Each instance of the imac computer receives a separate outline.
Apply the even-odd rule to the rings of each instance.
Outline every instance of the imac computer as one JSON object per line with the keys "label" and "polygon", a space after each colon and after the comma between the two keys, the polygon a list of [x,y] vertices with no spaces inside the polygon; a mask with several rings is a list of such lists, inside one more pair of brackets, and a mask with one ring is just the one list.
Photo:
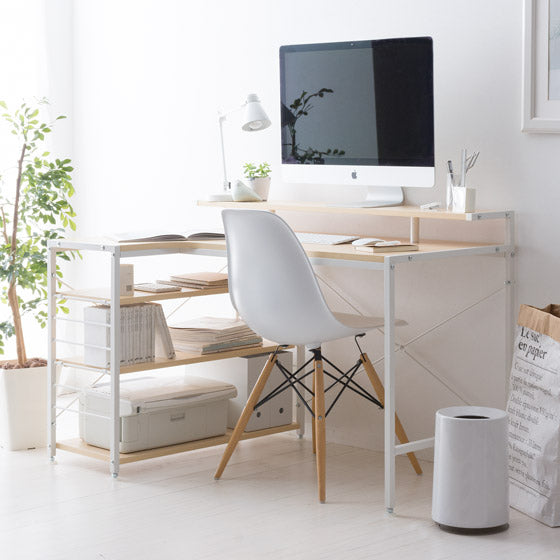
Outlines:
{"label": "imac computer", "polygon": [[433,47],[431,37],[389,39],[281,46],[280,51],[282,175],[285,182],[368,186],[367,200],[350,204],[354,206],[388,206],[402,204],[403,198],[402,187],[430,187],[434,185]]}

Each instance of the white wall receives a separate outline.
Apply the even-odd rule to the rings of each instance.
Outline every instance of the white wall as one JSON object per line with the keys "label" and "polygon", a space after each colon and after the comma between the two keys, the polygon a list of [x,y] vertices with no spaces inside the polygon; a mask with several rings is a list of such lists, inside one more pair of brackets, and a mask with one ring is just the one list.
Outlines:
{"label": "white wall", "polygon": [[[433,189],[407,192],[412,204],[444,199],[444,165],[448,158],[457,158],[463,146],[482,151],[471,180],[478,188],[479,208],[510,208],[518,211],[518,301],[539,305],[557,300],[557,279],[560,263],[556,255],[560,235],[555,211],[560,197],[557,166],[560,135],[527,135],[520,132],[521,96],[521,0],[431,0],[353,0],[343,3],[333,0],[267,2],[248,0],[212,2],[149,1],[81,2],[74,5],[74,106],[76,181],[80,233],[87,235],[147,227],[184,230],[194,224],[219,223],[218,212],[195,208],[194,201],[221,185],[216,110],[241,104],[248,92],[258,92],[273,121],[271,128],[254,136],[239,132],[234,115],[225,126],[230,179],[239,176],[242,162],[268,160],[273,166],[272,198],[336,200],[355,198],[357,193],[329,187],[283,185],[279,175],[279,112],[278,47],[282,44],[422,35],[434,37],[437,186]],[[449,384],[447,388],[409,357],[401,357],[398,364],[399,411],[411,437],[424,437],[430,433],[436,408],[466,401],[477,404],[503,406],[505,397],[504,348],[504,300],[502,292],[412,346],[412,353]],[[502,286],[503,259],[479,258],[417,265],[398,274],[397,314],[410,323],[398,332],[403,342]],[[382,440],[382,415],[348,394],[329,420],[329,440],[379,448]],[[377,273],[322,269],[318,273],[340,288],[362,313],[382,313],[382,278]],[[367,234],[398,233],[383,220],[290,216],[290,221],[303,229]],[[355,355],[352,341],[340,341],[325,348],[330,357],[349,365]],[[370,334],[365,344],[373,359],[381,354],[381,335]],[[148,281],[160,272],[145,263],[136,270]],[[339,311],[351,308],[327,288],[330,303]],[[429,226],[422,231],[432,236],[451,235],[450,230]],[[170,266],[192,268],[204,265],[176,259]],[[204,266],[216,270],[220,263],[213,260]],[[460,238],[468,233],[463,227],[453,233]],[[405,221],[395,227],[405,234]],[[75,280],[85,279],[74,270]],[[90,282],[96,270],[88,270]]]}

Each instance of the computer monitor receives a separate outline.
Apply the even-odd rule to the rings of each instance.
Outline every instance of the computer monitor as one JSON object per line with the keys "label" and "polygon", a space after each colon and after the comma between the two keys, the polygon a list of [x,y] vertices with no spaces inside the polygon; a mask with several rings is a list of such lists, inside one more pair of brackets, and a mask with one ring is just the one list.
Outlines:
{"label": "computer monitor", "polygon": [[367,199],[351,205],[366,206],[382,206],[399,204],[403,201],[402,187],[431,187],[434,183],[433,49],[431,37],[389,39],[281,46],[280,51],[281,119],[282,131],[282,177],[286,182],[369,186]]}

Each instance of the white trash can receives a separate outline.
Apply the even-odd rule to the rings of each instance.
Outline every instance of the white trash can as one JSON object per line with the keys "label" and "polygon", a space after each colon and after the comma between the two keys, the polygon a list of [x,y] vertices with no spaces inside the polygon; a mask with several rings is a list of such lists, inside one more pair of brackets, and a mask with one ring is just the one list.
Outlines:
{"label": "white trash can", "polygon": [[461,406],[442,409],[436,412],[432,514],[432,519],[443,528],[473,531],[503,530],[508,527],[509,517],[507,426],[507,412],[498,409],[483,407]]}

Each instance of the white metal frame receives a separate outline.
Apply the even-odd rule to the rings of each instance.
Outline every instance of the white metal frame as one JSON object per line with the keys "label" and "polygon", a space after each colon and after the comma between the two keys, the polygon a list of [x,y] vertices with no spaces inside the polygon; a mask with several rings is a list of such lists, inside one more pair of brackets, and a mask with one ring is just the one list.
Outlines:
{"label": "white metal frame", "polygon": [[[110,350],[110,364],[107,369],[72,363],[72,367],[110,376],[111,394],[111,415],[107,416],[82,411],[80,414],[110,419],[112,427],[110,438],[110,473],[116,479],[120,469],[120,338],[120,264],[121,258],[177,253],[183,253],[212,256],[225,256],[225,251],[173,248],[128,251],[123,254],[119,245],[111,245],[54,240],[48,242],[47,272],[48,276],[48,362],[49,380],[48,403],[48,449],[51,462],[55,460],[57,451],[56,440],[56,428],[57,416],[63,412],[77,412],[69,407],[77,400],[64,407],[57,406],[56,393],[57,384],[56,377],[56,365],[62,361],[57,359],[56,343],[73,344],[86,347],[86,344],[61,339],[56,336],[56,321],[68,321],[84,324],[83,320],[76,320],[56,316],[56,300],[60,298],[90,302],[91,298],[78,295],[67,296],[57,295],[56,253],[66,251],[96,251],[108,253],[111,260],[111,279],[110,298],[104,300],[97,298],[96,302],[110,306],[110,322],[102,325],[109,327],[110,337],[110,346],[102,349]],[[299,425],[297,432],[298,437],[303,437],[305,429],[304,408],[297,403],[295,411],[296,421]],[[297,347],[293,357],[296,364],[303,365],[305,351],[304,347]]]}
{"label": "white metal frame", "polygon": [[[395,337],[395,278],[398,265],[415,263],[444,258],[468,256],[493,255],[505,258],[505,280],[506,302],[504,319],[506,332],[505,349],[506,364],[505,378],[507,387],[511,365],[514,331],[514,287],[515,277],[514,212],[505,211],[467,214],[467,221],[494,219],[504,219],[504,243],[417,254],[394,254],[385,256],[383,262],[360,261],[311,257],[311,262],[316,265],[339,266],[384,271],[384,374],[385,396],[384,418],[385,484],[385,507],[388,513],[394,513],[395,503],[395,456],[432,447],[435,439],[431,437],[402,444],[395,444],[395,363],[397,348]],[[119,285],[119,266],[121,255],[119,246],[96,245],[79,243],[54,241],[49,243],[48,274],[49,278],[48,292],[49,314],[48,328],[49,342],[49,366],[51,385],[49,393],[49,447],[51,459],[55,458],[56,450],[56,339],[55,308],[56,298],[55,255],[58,250],[88,250],[109,251],[111,255],[111,347],[117,350],[120,314],[116,311],[120,308]],[[111,474],[116,477],[119,471],[119,388],[120,358],[117,352],[111,352],[111,368],[112,404],[111,417],[114,427],[111,443]],[[144,250],[126,251],[126,257],[171,253],[183,253],[225,257],[225,249],[179,249]],[[304,408],[296,405],[296,417],[299,424],[298,436],[302,437],[304,433]],[[304,362],[304,347],[298,347],[294,359],[298,366]],[[418,237],[418,218],[410,218],[411,236]]]}

